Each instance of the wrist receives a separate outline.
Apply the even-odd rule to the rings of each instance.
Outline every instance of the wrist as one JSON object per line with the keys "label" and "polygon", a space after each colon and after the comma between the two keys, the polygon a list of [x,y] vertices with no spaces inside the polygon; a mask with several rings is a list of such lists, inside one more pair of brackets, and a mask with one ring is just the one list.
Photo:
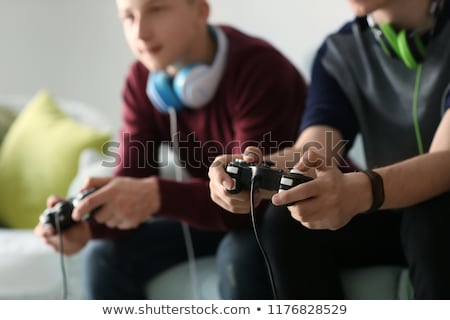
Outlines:
{"label": "wrist", "polygon": [[159,185],[159,180],[157,176],[152,176],[144,179],[145,188],[148,192],[148,199],[151,199],[150,208],[150,216],[159,211],[161,207],[161,197]]}
{"label": "wrist", "polygon": [[364,170],[359,172],[364,174],[369,181],[369,188],[371,196],[371,200],[370,205],[363,213],[371,213],[376,211],[380,209],[383,204],[385,199],[384,188],[383,180],[380,174],[372,170]]}

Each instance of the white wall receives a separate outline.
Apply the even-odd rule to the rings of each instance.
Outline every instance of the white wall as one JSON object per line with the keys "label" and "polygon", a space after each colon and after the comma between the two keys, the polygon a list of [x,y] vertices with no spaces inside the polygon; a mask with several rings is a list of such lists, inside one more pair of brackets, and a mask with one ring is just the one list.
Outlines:
{"label": "white wall", "polygon": [[210,21],[224,23],[231,23],[252,34],[260,36],[270,41],[282,51],[303,73],[305,78],[309,79],[310,65],[316,50],[320,45],[327,34],[334,31],[353,16],[345,0],[238,0],[210,0],[212,13]]}
{"label": "white wall", "polygon": [[[84,101],[98,108],[110,119],[117,128],[120,120],[120,92],[125,73],[132,58],[124,40],[113,0],[0,0],[0,93],[32,95],[41,88],[47,88],[56,95]],[[309,64],[313,54],[325,35],[338,27],[351,16],[346,1],[322,0],[210,0],[212,10],[211,21],[230,24],[271,41],[297,65],[309,80]]]}
{"label": "white wall", "polygon": [[131,55],[126,45],[117,16],[114,0],[0,0],[0,92],[10,94],[24,94],[31,95],[41,88],[47,88],[56,95],[72,99],[78,99],[93,105],[102,110],[115,126],[119,124],[120,94],[124,74],[131,59]]}

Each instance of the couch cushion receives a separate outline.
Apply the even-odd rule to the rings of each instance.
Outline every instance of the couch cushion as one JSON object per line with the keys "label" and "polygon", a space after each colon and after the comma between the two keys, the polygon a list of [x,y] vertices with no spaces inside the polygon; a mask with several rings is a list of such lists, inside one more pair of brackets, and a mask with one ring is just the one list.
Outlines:
{"label": "couch cushion", "polygon": [[[216,300],[220,299],[218,288],[218,276],[216,270],[216,260],[214,256],[209,256],[196,259],[195,264],[197,276],[195,280],[191,278],[190,267],[189,262],[183,262],[172,267],[164,271],[149,282],[146,289],[147,295],[150,299],[157,300],[190,300],[194,299],[209,300]],[[192,286],[192,281],[195,281],[196,290]]]}
{"label": "couch cushion", "polygon": [[112,176],[114,172],[114,168],[109,164],[104,163],[107,159],[103,154],[98,151],[94,149],[86,149],[80,154],[79,165],[79,169],[75,177],[72,181],[70,185],[67,193],[67,197],[73,197],[77,195],[80,191],[83,186],[85,181],[90,177],[105,177]]}
{"label": "couch cushion", "polygon": [[13,122],[15,118],[15,113],[10,108],[6,106],[0,105],[0,145],[6,133]]}
{"label": "couch cushion", "polygon": [[[30,230],[18,230],[4,229],[0,228],[0,300],[5,299],[61,299],[63,296],[63,283],[60,256],[56,253]],[[82,290],[81,271],[82,252],[69,257],[65,257],[64,264],[67,276],[68,294],[68,299],[79,299],[83,298]]]}
{"label": "couch cushion", "polygon": [[348,299],[357,300],[377,300],[412,299],[412,289],[408,276],[408,272],[406,268],[398,266],[384,265],[377,266],[374,266],[342,270],[341,275],[343,283],[343,289]]}
{"label": "couch cushion", "polygon": [[110,133],[98,131],[80,124],[65,115],[58,107],[55,101],[48,92],[40,91],[18,116],[11,126],[5,137],[0,150],[0,224],[12,228],[32,228],[37,224],[39,214],[45,209],[47,197],[51,194],[62,195],[66,194],[70,183],[77,171],[78,159],[82,150],[89,148],[100,149],[102,145],[110,139]]}

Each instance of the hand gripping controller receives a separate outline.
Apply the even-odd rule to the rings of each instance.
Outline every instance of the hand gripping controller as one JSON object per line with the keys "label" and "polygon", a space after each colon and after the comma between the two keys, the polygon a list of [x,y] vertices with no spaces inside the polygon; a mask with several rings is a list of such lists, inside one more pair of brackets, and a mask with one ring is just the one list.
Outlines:
{"label": "hand gripping controller", "polygon": [[294,169],[292,169],[288,172],[283,172],[280,182],[279,188],[279,192],[285,191],[298,185],[312,180],[314,179],[310,177],[305,175],[301,171]]}
{"label": "hand gripping controller", "polygon": [[[42,224],[51,226],[57,233],[57,218],[59,222],[59,230],[62,231],[68,229],[78,222],[72,219],[72,212],[74,208],[78,205],[78,203],[89,195],[96,191],[96,189],[92,188],[79,193],[74,197],[70,198],[65,201],[59,202],[52,207],[47,209],[40,215],[39,220]],[[95,209],[84,218],[84,220],[89,220],[93,215],[97,209]]]}
{"label": "hand gripping controller", "polygon": [[266,162],[261,166],[254,165],[246,162],[240,159],[236,159],[228,164],[225,171],[231,176],[234,181],[235,188],[227,191],[233,194],[237,194],[243,190],[250,190],[253,176],[254,178],[254,189],[278,190],[282,171],[271,169],[272,163]]}
{"label": "hand gripping controller", "polygon": [[226,171],[233,179],[235,188],[227,191],[233,194],[236,194],[243,190],[250,190],[253,177],[254,179],[254,189],[263,189],[275,191],[281,191],[288,190],[293,187],[302,183],[312,180],[313,179],[303,174],[297,170],[292,170],[289,172],[285,172],[281,170],[270,168],[274,163],[266,162],[261,166],[248,163],[240,159],[237,159],[227,164]]}
{"label": "hand gripping controller", "polygon": [[[300,171],[295,169],[292,169],[288,172],[284,172],[280,181],[280,185],[279,192],[285,191],[290,189],[300,184],[313,180],[314,179],[310,177],[305,175]],[[295,201],[291,203],[286,204],[288,205],[286,206],[292,206],[295,202]]]}

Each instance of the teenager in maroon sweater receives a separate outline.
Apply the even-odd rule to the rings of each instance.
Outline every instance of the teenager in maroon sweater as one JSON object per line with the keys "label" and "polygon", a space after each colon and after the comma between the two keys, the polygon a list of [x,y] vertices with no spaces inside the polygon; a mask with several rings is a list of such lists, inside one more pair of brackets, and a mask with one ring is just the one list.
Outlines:
{"label": "teenager in maroon sweater", "polygon": [[[78,220],[93,209],[101,206],[91,222],[82,222],[64,233],[66,254],[77,252],[92,238],[104,238],[91,243],[86,253],[87,297],[97,299],[145,299],[145,283],[156,274],[187,258],[180,221],[189,224],[196,255],[213,254],[225,230],[250,227],[250,215],[233,215],[215,204],[209,197],[208,168],[216,156],[226,153],[241,153],[248,145],[259,145],[267,154],[293,144],[303,110],[306,88],[304,80],[292,64],[267,42],[247,35],[231,27],[211,27],[207,22],[209,7],[205,0],[116,0],[127,40],[138,61],[131,66],[123,91],[123,123],[120,136],[120,149],[114,178],[91,178],[84,188],[97,187],[97,191],[82,201],[73,213],[73,217]],[[169,75],[176,77],[182,67],[199,62],[213,66],[223,45],[218,35],[222,32],[225,37],[224,66],[212,97],[200,108],[182,107],[177,113],[177,126],[180,144],[180,159],[192,178],[182,182],[158,177],[158,151],[161,143],[171,141],[170,122],[169,116],[148,93],[149,74],[165,69]],[[57,250],[58,240],[49,232],[40,232],[38,226],[37,231]],[[264,206],[260,206],[259,215],[264,211]]]}

